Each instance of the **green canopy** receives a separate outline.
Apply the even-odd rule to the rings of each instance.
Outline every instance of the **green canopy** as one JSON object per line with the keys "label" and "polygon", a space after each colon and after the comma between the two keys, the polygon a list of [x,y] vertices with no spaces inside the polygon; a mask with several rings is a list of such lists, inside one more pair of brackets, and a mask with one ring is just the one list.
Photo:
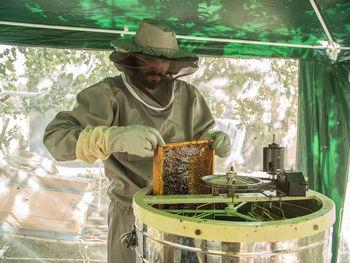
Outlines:
{"label": "green canopy", "polygon": [[299,94],[300,104],[298,146],[298,167],[309,177],[309,187],[332,198],[337,206],[337,220],[334,226],[333,253],[333,262],[336,262],[339,239],[340,217],[343,206],[348,178],[350,139],[350,82],[350,1],[346,0],[168,0],[60,0],[53,1],[42,0],[11,0],[0,2],[0,44],[92,49],[111,49],[110,40],[121,37],[131,37],[137,29],[142,19],[147,18],[162,20],[175,30],[181,47],[200,55],[235,57],[268,57],[297,58],[301,59],[300,67]]}
{"label": "green canopy", "polygon": [[346,0],[339,1],[335,0],[285,0],[278,1],[274,0],[259,1],[255,0],[147,0],[60,0],[56,1],[38,0],[13,0],[2,1],[0,11],[0,44],[20,44],[34,46],[39,45],[55,47],[105,49],[111,49],[110,41],[125,31],[124,38],[134,33],[143,18],[152,18],[166,21],[176,32],[182,46],[193,52],[203,55],[244,57],[249,56],[262,56],[287,57],[324,60],[331,54],[332,59],[339,61],[347,60],[350,55],[350,2]]}

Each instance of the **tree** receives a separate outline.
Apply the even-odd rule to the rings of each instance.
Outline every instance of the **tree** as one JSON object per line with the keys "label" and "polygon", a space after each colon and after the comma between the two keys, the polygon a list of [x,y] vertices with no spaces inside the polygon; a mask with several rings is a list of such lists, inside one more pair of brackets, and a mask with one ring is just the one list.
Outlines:
{"label": "tree", "polygon": [[[260,169],[261,158],[251,158],[257,153],[253,148],[260,150],[272,142],[272,134],[276,134],[278,142],[288,146],[295,137],[297,106],[297,74],[298,64],[297,60],[273,59],[231,59],[206,57],[199,60],[200,70],[194,75],[186,79],[199,88],[206,99],[213,114],[216,118],[224,118],[233,119],[238,121],[236,128],[246,130],[246,143],[241,150],[245,160],[234,160],[251,169]],[[31,115],[32,121],[37,125],[35,118],[42,118],[49,111],[50,116],[58,111],[71,108],[74,103],[76,94],[81,90],[99,81],[105,77],[117,74],[116,70],[108,59],[109,51],[92,51],[40,48],[6,47],[1,55],[0,78],[2,85],[0,92],[2,102],[0,109],[2,116],[10,116],[15,119],[21,116]],[[18,139],[16,128],[12,127],[5,139],[5,143],[9,145],[10,137]],[[27,96],[14,96],[22,93],[18,92],[27,92]],[[21,65],[23,69],[20,74],[16,73]],[[41,140],[40,135],[37,140]]]}
{"label": "tree", "polygon": [[[1,115],[0,144],[1,148],[0,157],[0,175],[3,183],[5,183],[4,178],[18,179],[17,173],[23,175],[23,168],[28,178],[36,176],[35,171],[41,164],[33,161],[42,160],[41,156],[32,151],[34,145],[28,145],[28,141],[33,141],[33,137],[38,137],[38,141],[42,141],[43,128],[45,125],[42,121],[43,117],[50,116],[46,119],[51,119],[57,111],[69,109],[74,105],[75,96],[77,92],[108,76],[115,75],[117,72],[108,60],[108,52],[100,52],[76,50],[71,50],[40,48],[4,47],[0,57],[0,98],[1,102],[0,109]],[[97,255],[105,255],[105,247],[101,247],[97,253],[95,248],[87,246],[81,247],[77,245],[71,246],[69,251],[65,245],[46,242],[34,242],[30,240],[19,240],[11,239],[15,246],[10,248],[5,255],[9,257],[14,256],[18,257],[23,256],[28,257],[28,254],[21,254],[15,247],[18,242],[21,252],[24,248],[31,248],[35,257],[55,257],[68,258],[72,257],[86,259],[93,258]],[[92,179],[97,179],[96,187],[91,190],[95,193],[96,203],[90,205],[88,213],[100,212],[104,213],[108,203],[100,205],[101,200],[107,200],[107,194],[105,190],[102,197],[97,195],[103,191],[99,187],[98,181],[102,178],[96,178],[91,173]],[[0,239],[1,247],[9,241],[5,237]],[[19,147],[11,148],[13,141],[18,141]],[[92,234],[102,232],[93,228]],[[30,120],[31,125],[26,125],[26,120]],[[49,174],[47,167],[41,167]],[[101,216],[102,220],[102,214],[95,214],[95,217]],[[107,187],[106,181],[101,188]]]}
{"label": "tree", "polygon": [[[227,171],[232,161],[245,170],[262,170],[262,149],[272,142],[273,133],[277,136],[277,141],[284,146],[290,146],[289,153],[295,153],[296,124],[297,112],[297,84],[298,64],[297,60],[273,59],[236,59],[214,58],[202,58],[200,62],[201,68],[191,83],[199,88],[206,98],[212,112],[216,118],[226,118],[236,120],[235,127],[238,131],[233,136],[244,132],[245,137],[240,156],[229,161],[222,162],[217,165]],[[295,158],[287,158],[290,166],[294,165]]]}
{"label": "tree", "polygon": [[[233,154],[227,159],[218,159],[218,167],[223,171],[227,171],[232,162],[237,163],[240,170],[258,170],[262,168],[262,148],[272,142],[272,134],[277,134],[278,142],[288,144],[294,138],[290,132],[296,130],[297,100],[297,72],[298,64],[296,60],[262,59],[236,59],[210,58],[206,57],[199,60],[200,68],[194,75],[186,78],[202,92],[214,116],[218,121],[229,120],[234,126],[225,126],[231,136],[235,147],[239,148],[238,154]],[[22,141],[22,146],[31,151],[36,151],[34,140],[43,149],[41,144],[43,129],[56,112],[71,109],[74,104],[76,94],[81,90],[100,81],[104,78],[118,73],[108,58],[109,51],[70,50],[62,49],[15,47],[3,47],[0,57],[0,111],[2,118],[2,132],[0,136],[0,142],[3,146],[3,155],[9,155],[13,154],[8,149],[12,141]],[[30,120],[31,124],[26,132],[22,121],[18,119]],[[236,139],[238,134],[243,138],[241,142]],[[31,145],[25,144],[26,140],[31,141]]]}

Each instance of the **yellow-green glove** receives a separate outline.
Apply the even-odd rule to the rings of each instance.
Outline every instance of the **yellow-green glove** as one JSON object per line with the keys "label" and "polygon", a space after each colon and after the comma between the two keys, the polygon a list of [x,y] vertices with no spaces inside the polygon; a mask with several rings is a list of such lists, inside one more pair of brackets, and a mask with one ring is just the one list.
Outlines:
{"label": "yellow-green glove", "polygon": [[229,156],[231,148],[231,144],[230,137],[225,133],[221,131],[209,131],[207,132],[200,137],[204,140],[213,139],[214,141],[212,148],[215,149],[215,154],[220,157],[225,157]]}
{"label": "yellow-green glove", "polygon": [[114,152],[125,152],[129,154],[137,155],[143,157],[149,157],[153,156],[157,145],[164,146],[165,143],[162,137],[156,129],[151,127],[134,124],[136,125],[122,126],[111,126],[113,127],[100,126],[96,127],[88,126],[80,133],[76,146],[76,155],[78,159],[90,163],[94,163],[97,159],[106,160]]}
{"label": "yellow-green glove", "polygon": [[110,132],[108,142],[108,146],[111,152],[126,152],[129,154],[137,155],[141,157],[150,157],[154,155],[154,151],[158,145],[165,146],[165,142],[160,134],[155,128],[143,125],[134,124],[134,125],[125,126],[121,127],[114,126]]}

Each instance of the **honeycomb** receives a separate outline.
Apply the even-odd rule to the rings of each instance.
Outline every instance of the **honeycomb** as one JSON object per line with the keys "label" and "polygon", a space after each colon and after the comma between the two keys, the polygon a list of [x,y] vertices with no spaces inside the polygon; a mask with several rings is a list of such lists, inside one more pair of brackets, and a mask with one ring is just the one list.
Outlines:
{"label": "honeycomb", "polygon": [[210,188],[205,186],[200,183],[200,177],[214,173],[214,151],[212,147],[213,140],[208,140],[206,141],[197,141],[178,143],[171,143],[167,144],[163,147],[157,147],[153,161],[153,195],[167,195],[206,194],[211,192]]}

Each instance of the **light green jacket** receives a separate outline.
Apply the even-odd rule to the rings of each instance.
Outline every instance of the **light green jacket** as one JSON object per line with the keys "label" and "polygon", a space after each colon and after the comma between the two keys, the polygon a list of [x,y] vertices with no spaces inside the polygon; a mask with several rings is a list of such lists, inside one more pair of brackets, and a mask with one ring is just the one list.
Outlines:
{"label": "light green jacket", "polygon": [[[47,126],[44,136],[44,143],[55,159],[61,161],[77,159],[75,151],[76,145],[80,133],[88,124],[94,127],[101,126],[125,126],[133,124],[141,124],[157,128],[166,143],[198,140],[200,136],[214,126],[214,120],[204,99],[196,88],[181,80],[175,80],[174,85],[170,85],[174,90],[174,100],[165,110],[157,111],[149,108],[136,99],[126,88],[120,76],[107,78],[101,82],[84,90],[77,95],[77,104],[72,111],[65,111],[59,112],[51,123]],[[131,204],[133,195],[141,188],[151,185],[152,181],[153,162],[152,158],[143,158],[125,153],[113,153],[108,159],[104,161],[105,173],[110,180],[110,184],[108,192],[111,200],[116,200],[120,207],[131,212]],[[148,97],[146,101],[154,106],[163,107]],[[140,97],[147,98],[139,89],[135,91]]]}

